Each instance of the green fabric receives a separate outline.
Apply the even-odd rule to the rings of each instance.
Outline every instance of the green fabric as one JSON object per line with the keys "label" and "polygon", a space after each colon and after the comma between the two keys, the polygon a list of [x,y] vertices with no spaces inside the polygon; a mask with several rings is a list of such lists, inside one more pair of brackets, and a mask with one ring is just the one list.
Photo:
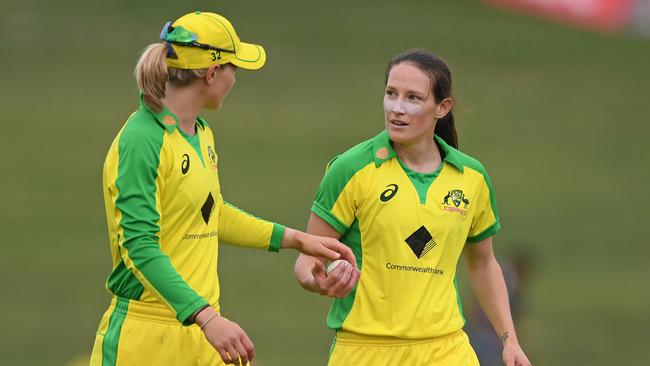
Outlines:
{"label": "green fabric", "polygon": [[286,229],[285,226],[278,224],[274,223],[273,226],[273,230],[268,250],[274,252],[279,252],[279,251],[281,247],[283,237]]}
{"label": "green fabric", "polygon": [[[154,117],[157,123],[164,128],[169,132],[173,132],[174,129],[178,128],[178,119],[165,105],[161,112],[155,112],[148,107],[144,100],[144,94],[140,92],[140,106],[141,110],[145,110]],[[208,123],[201,117],[197,117],[196,121],[199,126],[204,129]],[[175,122],[174,124],[168,124],[163,122],[163,118],[167,116],[172,117]]]}
{"label": "green fabric", "polygon": [[[467,167],[476,171],[483,175],[484,181],[487,186],[489,191],[491,208],[495,217],[495,224],[489,227],[479,234],[468,239],[469,242],[479,242],[497,233],[501,228],[496,199],[490,178],[485,168],[478,160],[471,157],[448,145],[442,139],[435,135],[436,141],[445,154],[445,161],[451,162],[458,167]],[[463,168],[458,169],[463,172]]]}
{"label": "green fabric", "polygon": [[[372,139],[374,160],[378,168],[383,162],[387,161],[396,156],[396,154],[389,137],[388,132],[385,130]],[[445,156],[444,160],[452,165],[462,172],[464,167],[463,161],[465,157],[469,158],[469,157],[446,143],[443,139],[436,135],[434,135],[434,139],[442,151],[440,152]],[[385,157],[381,155],[379,156],[375,153],[383,148],[387,149],[388,154]]]}
{"label": "green fabric", "polygon": [[445,161],[451,164],[457,168],[460,172],[464,172],[464,161],[465,157],[472,159],[472,158],[464,154],[458,150],[451,146],[446,143],[443,139],[436,135],[434,135],[434,139],[441,150],[443,156]]}
{"label": "green fabric", "polygon": [[497,221],[491,226],[486,229],[477,235],[472,237],[467,237],[467,241],[471,243],[476,243],[486,239],[494,235],[500,231],[501,227],[500,222],[497,216]]}
{"label": "green fabric", "polygon": [[457,277],[455,274],[454,279],[454,287],[456,292],[457,298],[457,302],[459,313],[463,321],[463,324],[467,323],[466,322],[466,320],[464,316],[463,311],[462,303],[457,281]]}
{"label": "green fabric", "polygon": [[128,300],[118,298],[114,309],[109,320],[109,324],[102,343],[102,366],[115,366],[117,359],[117,352],[121,331],[128,309]]}
{"label": "green fabric", "polygon": [[179,128],[179,130],[184,138],[192,147],[199,157],[201,161],[203,167],[205,167],[203,156],[201,152],[201,148],[199,136],[198,131],[194,136],[190,136],[186,134]]}
{"label": "green fabric", "polygon": [[431,185],[442,169],[444,165],[444,161],[440,163],[439,167],[432,173],[424,173],[416,172],[407,167],[398,156],[398,160],[400,165],[414,186],[418,194],[419,198],[421,204],[425,204],[428,190]]}
{"label": "green fabric", "polygon": [[314,203],[311,209],[312,212],[325,221],[337,231],[341,234],[344,234],[347,230],[349,228],[328,210],[321,206],[318,202],[314,202]]}
{"label": "green fabric", "polygon": [[[330,308],[327,319],[327,326],[331,329],[336,330],[340,329],[351,310],[356,294],[357,288],[356,286],[345,298],[335,298],[331,307]],[[340,241],[350,247],[356,257],[357,267],[360,272],[362,269],[362,258],[361,235],[359,221],[355,219],[350,228],[340,239]]]}
{"label": "green fabric", "polygon": [[[369,164],[373,163],[372,140],[369,140],[357,145],[344,153],[332,159],[328,165],[326,173],[321,183],[316,197],[314,201],[321,210],[327,211],[331,211],[342,191],[355,174]],[[337,229],[341,233],[346,230],[341,231]]]}
{"label": "green fabric", "polygon": [[436,136],[436,141],[445,153],[445,161],[451,162],[452,159],[456,163],[453,163],[464,167],[468,167],[482,174],[485,182],[489,190],[491,206],[498,223],[498,209],[494,192],[491,181],[484,166],[477,160],[449,146],[440,138]]}
{"label": "green fabric", "polygon": [[[389,138],[387,130],[384,130],[372,139],[373,152],[372,156],[377,167],[384,163],[383,162],[387,161],[396,156],[396,153]],[[384,148],[387,150],[388,154],[387,155],[377,154],[378,151]]]}
{"label": "green fabric", "polygon": [[[164,131],[143,111],[138,111],[128,121],[122,132],[118,143],[119,159],[116,185],[118,192],[115,204],[122,214],[120,225],[123,229],[123,241],[122,246],[128,250],[128,255],[136,268],[173,309],[179,321],[189,326],[188,318],[200,307],[208,303],[189,287],[173,266],[168,256],[160,250],[159,228],[160,214],[156,207],[156,181]],[[118,293],[115,295],[128,298],[131,293]]]}
{"label": "green fabric", "polygon": [[135,276],[126,266],[122,259],[109,276],[107,283],[107,287],[112,293],[124,298],[139,300],[143,292],[144,287]]}

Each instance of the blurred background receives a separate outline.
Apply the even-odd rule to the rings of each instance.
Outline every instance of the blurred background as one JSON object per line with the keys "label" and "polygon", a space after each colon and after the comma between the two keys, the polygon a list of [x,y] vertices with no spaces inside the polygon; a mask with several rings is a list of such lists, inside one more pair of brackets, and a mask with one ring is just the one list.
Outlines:
{"label": "blurred background", "polygon": [[[494,238],[497,255],[514,279],[519,339],[534,365],[635,365],[647,363],[650,309],[648,218],[649,139],[650,41],[643,36],[648,14],[647,1],[603,1],[615,19],[595,20],[594,12],[567,13],[567,5],[597,6],[597,0],[517,1],[271,1],[62,1],[5,0],[0,18],[1,52],[0,106],[6,129],[0,135],[1,158],[0,365],[79,365],[87,363],[98,323],[110,300],[103,284],[111,268],[101,189],[102,162],[112,140],[130,113],[138,107],[138,94],[132,70],[143,47],[155,41],[164,23],[196,9],[219,12],[231,20],[243,40],[265,45],[269,63],[259,72],[238,71],[237,83],[221,111],[204,113],[215,132],[224,197],[251,213],[304,230],[313,197],[329,159],[383,129],[382,97],[385,67],[392,55],[414,46],[432,49],[449,63],[454,77],[461,150],[479,158],[490,172],[500,206],[503,231]],[[255,343],[258,365],[324,365],[333,334],[324,326],[329,299],[302,291],[292,276],[294,252],[272,254],[222,245],[219,265],[224,313],[244,327]],[[466,279],[461,282],[467,317],[480,324]]]}

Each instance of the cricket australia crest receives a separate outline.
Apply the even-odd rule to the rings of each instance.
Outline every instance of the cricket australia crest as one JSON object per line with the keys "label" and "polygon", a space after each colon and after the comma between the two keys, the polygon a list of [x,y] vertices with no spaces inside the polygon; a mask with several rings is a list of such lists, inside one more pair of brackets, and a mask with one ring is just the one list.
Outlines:
{"label": "cricket australia crest", "polygon": [[[454,189],[449,191],[443,199],[442,205],[444,210],[450,212],[456,212],[462,215],[466,215],[466,210],[470,204],[470,200],[466,197],[463,191],[458,189]],[[464,206],[461,208],[461,204]]]}

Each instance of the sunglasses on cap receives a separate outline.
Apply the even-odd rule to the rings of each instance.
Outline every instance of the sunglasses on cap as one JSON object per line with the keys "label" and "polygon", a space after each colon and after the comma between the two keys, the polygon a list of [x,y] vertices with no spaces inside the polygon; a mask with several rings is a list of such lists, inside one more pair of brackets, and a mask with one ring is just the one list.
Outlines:
{"label": "sunglasses on cap", "polygon": [[[197,42],[198,35],[186,29],[181,26],[173,27],[171,21],[168,21],[163,28],[160,35],[160,39],[169,43],[184,46],[190,46],[208,50],[213,50],[230,53],[235,53],[235,51],[225,49],[202,43]],[[167,50],[171,50],[170,46]]]}

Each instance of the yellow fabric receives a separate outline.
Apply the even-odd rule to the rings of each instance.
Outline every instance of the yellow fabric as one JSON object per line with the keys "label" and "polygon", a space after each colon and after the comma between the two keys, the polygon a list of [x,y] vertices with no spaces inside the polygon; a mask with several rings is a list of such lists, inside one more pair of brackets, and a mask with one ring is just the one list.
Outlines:
{"label": "yellow fabric", "polygon": [[[269,245],[269,231],[273,229],[273,223],[263,221],[227,203],[223,202],[222,196],[219,203],[220,210],[219,221],[219,237],[221,241],[234,245],[263,249],[268,249]],[[255,227],[257,227],[264,230],[250,230]]]}
{"label": "yellow fabric", "polygon": [[470,344],[466,334],[461,330],[446,336],[432,339],[412,340],[399,340],[387,337],[378,337],[364,336],[346,332],[337,332],[335,343],[330,356],[328,366],[392,366],[397,365],[420,366],[478,366],[479,362]]}
{"label": "yellow fabric", "polygon": [[[477,205],[477,208],[473,216],[468,235],[469,238],[478,236],[497,222],[497,218],[494,213],[494,209],[491,205],[490,194],[489,187],[485,184],[479,184],[476,190],[474,201]],[[473,176],[476,181],[480,182],[484,182],[483,175],[478,171],[471,169],[466,169],[468,174]]]}
{"label": "yellow fabric", "polygon": [[[122,330],[119,341],[116,366],[142,365],[171,366],[188,366],[207,365],[214,366],[225,365],[217,351],[211,346],[198,326],[194,325],[185,327],[177,322],[173,313],[167,307],[148,304],[130,300],[127,313],[114,314],[123,319]],[[102,366],[102,344],[109,325],[109,320],[116,310],[114,299],[111,305],[102,318],[96,336],[89,366]]]}
{"label": "yellow fabric", "polygon": [[438,141],[445,158],[426,192],[426,200],[422,202],[415,186],[403,168],[389,144],[387,135],[383,133],[373,139],[358,145],[331,162],[319,189],[312,211],[342,234],[341,240],[355,251],[361,274],[357,287],[345,299],[335,299],[328,315],[328,326],[333,329],[375,336],[386,336],[413,340],[439,337],[459,331],[465,324],[455,283],[457,264],[465,245],[473,237],[479,238],[496,233],[500,227],[487,176],[479,162]]}
{"label": "yellow fabric", "polygon": [[252,70],[260,69],[265,64],[266,56],[264,48],[259,45],[241,42],[231,23],[225,18],[219,14],[207,12],[194,12],[183,16],[173,23],[174,27],[181,26],[197,35],[197,42],[234,52],[225,52],[189,46],[172,45],[178,59],[170,58],[166,59],[167,66],[184,69],[200,69],[209,67],[215,64],[222,64],[231,63],[239,67]]}
{"label": "yellow fabric", "polygon": [[[177,125],[164,124],[171,115],[167,109],[157,114],[142,106],[140,110],[133,114],[110,148],[104,166],[104,196],[113,265],[113,272],[107,283],[108,290],[114,295],[153,304],[165,305],[179,314],[188,314],[178,319],[183,322],[195,309],[187,310],[188,306],[197,308],[203,305],[188,298],[187,303],[183,302],[184,293],[177,295],[181,286],[188,287],[207,303],[219,311],[220,290],[217,272],[219,239],[233,241],[236,245],[265,249],[270,248],[275,224],[243,213],[233,214],[233,208],[225,204],[221,195],[213,133],[207,124],[197,122],[196,129],[200,143],[200,152],[196,151],[183,135]],[[116,202],[120,194],[119,181],[136,169],[150,169],[155,171],[155,185],[150,192],[145,188],[133,190],[139,196],[156,196],[151,210],[143,206],[138,208],[141,215],[132,220],[146,221],[144,213],[154,210],[159,219],[155,224],[159,229],[154,238],[140,233],[136,223],[129,223],[130,230],[135,233],[129,248],[124,245],[125,238],[123,214]],[[162,136],[162,145],[154,147],[158,157],[157,166],[134,165],[129,168],[120,169],[120,154],[136,154],[126,146],[133,143],[141,146],[147,143],[150,135]],[[150,264],[152,256],[168,258],[168,265],[149,267],[149,278],[142,269]],[[178,274],[180,282],[152,281],[164,271]],[[126,275],[120,276],[122,262],[138,281]],[[123,136],[128,124],[133,124],[129,129],[130,136],[127,140]],[[140,285],[144,287],[141,293],[132,289]],[[135,201],[139,197],[128,197],[127,203]]]}
{"label": "yellow fabric", "polygon": [[[483,225],[488,219],[475,219],[475,214],[487,211],[483,206],[489,206],[489,200],[483,201],[477,200],[485,189],[482,175],[468,168],[462,173],[447,163],[429,189],[426,204],[420,204],[418,195],[410,180],[404,173],[398,161],[394,158],[382,164],[379,170],[372,163],[357,173],[342,192],[331,212],[347,225],[351,224],[350,216],[358,219],[362,241],[362,265],[361,276],[351,311],[343,325],[343,329],[363,334],[386,335],[410,339],[438,337],[462,329],[464,322],[459,306],[454,281],[457,263],[475,221]],[[432,236],[436,245],[418,259],[405,240],[423,226]],[[450,189],[462,189],[471,201],[465,213],[444,211],[443,199]],[[378,199],[391,183],[399,187],[394,197],[385,203]],[[345,212],[344,207],[355,207],[354,211]]]}

